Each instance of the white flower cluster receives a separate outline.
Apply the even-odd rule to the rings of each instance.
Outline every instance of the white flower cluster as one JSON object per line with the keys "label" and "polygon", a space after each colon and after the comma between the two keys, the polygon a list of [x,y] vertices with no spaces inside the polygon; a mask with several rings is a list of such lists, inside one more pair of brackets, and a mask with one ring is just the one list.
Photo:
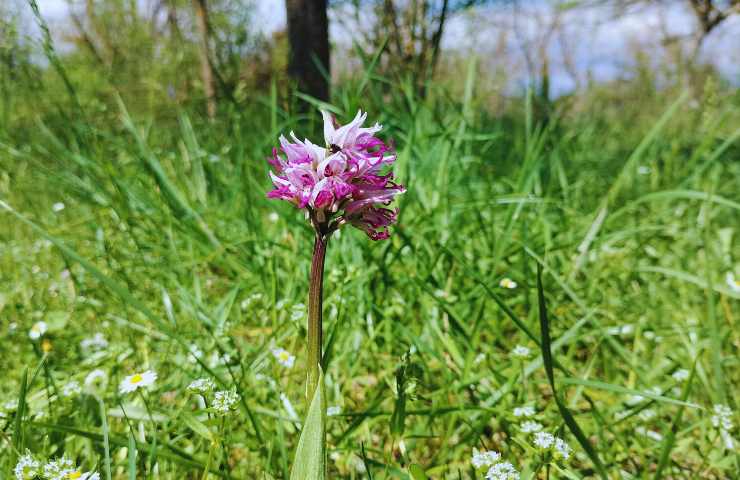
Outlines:
{"label": "white flower cluster", "polygon": [[67,397],[73,397],[79,395],[82,391],[80,384],[76,380],[71,380],[64,385],[61,390],[62,396]]}
{"label": "white flower cluster", "polygon": [[202,395],[212,391],[216,388],[215,382],[209,378],[201,378],[195,380],[191,382],[187,388],[187,390],[193,393],[197,393]]}
{"label": "white flower cluster", "polygon": [[100,333],[96,333],[94,336],[81,340],[80,344],[80,348],[84,351],[96,351],[105,350],[109,344],[104,335]]}
{"label": "white flower cluster", "polygon": [[229,390],[225,391],[218,391],[214,393],[214,398],[212,403],[212,407],[215,412],[220,415],[225,415],[231,412],[234,408],[239,399],[238,394],[233,390]]}
{"label": "white flower cluster", "polygon": [[486,480],[519,480],[519,473],[510,462],[502,462],[500,453],[491,450],[482,452],[474,449],[471,463],[476,470],[487,469],[485,476]]}
{"label": "white flower cluster", "polygon": [[564,440],[549,433],[545,432],[538,432],[535,433],[533,442],[536,447],[543,452],[548,451],[552,452],[557,459],[567,460],[570,456],[571,448]]}
{"label": "white flower cluster", "polygon": [[724,443],[725,448],[728,450],[734,450],[735,446],[735,442],[731,433],[734,428],[734,425],[732,420],[733,412],[731,408],[722,404],[716,404],[713,408],[714,414],[711,418],[712,425],[719,430],[720,435]]}
{"label": "white flower cluster", "polygon": [[523,358],[523,359],[529,357],[531,352],[529,348],[526,347],[521,345],[517,345],[511,352],[511,353],[514,357]]}
{"label": "white flower cluster", "polygon": [[47,462],[42,468],[40,461],[34,458],[32,454],[27,450],[25,454],[20,457],[14,469],[14,474],[17,480],[31,480],[41,476],[47,480],[67,480],[71,479],[82,480],[100,480],[100,475],[96,472],[83,472],[73,464],[75,463],[65,455],[52,461]]}
{"label": "white flower cluster", "polygon": [[514,408],[513,413],[514,417],[524,417],[526,418],[533,417],[536,413],[535,409],[531,406],[524,406],[522,407],[518,407]]}

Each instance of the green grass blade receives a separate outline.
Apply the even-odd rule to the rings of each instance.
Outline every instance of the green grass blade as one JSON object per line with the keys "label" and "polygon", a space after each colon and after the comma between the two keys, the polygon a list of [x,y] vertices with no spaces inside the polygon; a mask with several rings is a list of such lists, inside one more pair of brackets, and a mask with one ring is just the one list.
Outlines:
{"label": "green grass blade", "polygon": [[565,423],[576,438],[579,443],[591,460],[600,477],[604,480],[608,480],[606,470],[599,456],[594,448],[583,432],[570,411],[560,397],[556,388],[555,384],[552,355],[551,350],[551,340],[547,310],[542,283],[542,267],[538,262],[537,267],[537,279],[538,301],[541,336],[541,349],[545,370],[558,408]]}

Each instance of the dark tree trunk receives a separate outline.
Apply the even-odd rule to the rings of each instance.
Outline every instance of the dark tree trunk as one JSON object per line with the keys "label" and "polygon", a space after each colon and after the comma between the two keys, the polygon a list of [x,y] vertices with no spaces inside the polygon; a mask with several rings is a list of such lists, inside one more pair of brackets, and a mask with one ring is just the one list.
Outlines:
{"label": "dark tree trunk", "polygon": [[[330,62],[327,9],[327,0],[286,0],[288,32],[290,48],[288,72],[296,83],[299,90],[320,100],[329,101],[329,82]],[[317,66],[317,61],[321,66]]]}
{"label": "dark tree trunk", "polygon": [[216,110],[215,87],[214,82],[214,72],[211,64],[209,51],[210,29],[208,14],[207,0],[193,0],[199,34],[199,51],[201,67],[201,78],[206,99],[207,112],[209,119],[213,120],[215,116]]}

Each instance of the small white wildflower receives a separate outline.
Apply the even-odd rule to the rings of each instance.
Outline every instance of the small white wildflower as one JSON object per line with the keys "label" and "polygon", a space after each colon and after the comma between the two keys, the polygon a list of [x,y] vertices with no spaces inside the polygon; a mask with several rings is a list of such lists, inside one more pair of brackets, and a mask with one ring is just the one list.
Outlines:
{"label": "small white wildflower", "polygon": [[732,431],[734,427],[732,419],[733,411],[728,406],[721,404],[716,404],[713,408],[714,414],[711,418],[712,425],[716,428],[727,431]]}
{"label": "small white wildflower", "polygon": [[276,303],[275,307],[277,310],[281,310],[284,309],[288,302],[288,301],[284,299],[281,299]]}
{"label": "small white wildflower", "polygon": [[663,438],[661,434],[657,432],[650,430],[647,429],[641,426],[640,426],[635,429],[636,432],[649,438],[654,441],[658,442],[662,441]]}
{"label": "small white wildflower", "polygon": [[140,374],[138,373],[126,377],[122,380],[119,386],[119,390],[121,394],[130,393],[135,391],[140,388],[152,386],[157,378],[157,373],[151,370],[148,370]]}
{"label": "small white wildflower", "polygon": [[201,378],[195,380],[191,382],[187,388],[187,390],[195,393],[204,394],[208,392],[213,391],[216,387],[215,383],[212,379],[208,378]]}
{"label": "small white wildflower", "polygon": [[38,462],[27,449],[25,454],[19,458],[17,463],[14,469],[14,473],[17,480],[30,480],[35,478],[39,475],[41,466],[39,460]]}
{"label": "small white wildflower", "polygon": [[87,351],[92,351],[103,350],[107,348],[109,344],[104,335],[100,333],[96,333],[93,337],[86,338],[81,341],[80,344],[81,349]]}
{"label": "small white wildflower", "polygon": [[644,409],[638,414],[639,418],[645,421],[651,420],[657,416],[657,413],[652,409]]}
{"label": "small white wildflower", "polygon": [[57,202],[53,204],[52,207],[53,212],[57,213],[65,209],[65,204],[61,202]]}
{"label": "small white wildflower", "polygon": [[495,463],[500,460],[501,456],[498,452],[490,450],[488,451],[479,451],[474,448],[471,463],[475,469],[478,469],[491,466]]}
{"label": "small white wildflower", "polygon": [[33,340],[37,340],[45,334],[48,329],[48,325],[43,321],[39,321],[34,324],[29,331],[29,337]]}
{"label": "small white wildflower", "polygon": [[295,360],[295,356],[291,355],[287,350],[278,347],[272,349],[272,353],[280,365],[287,368],[291,368],[294,364]]}
{"label": "small white wildflower", "polygon": [[521,358],[525,358],[529,357],[531,352],[530,349],[526,347],[521,345],[517,345],[511,352],[513,356]]}
{"label": "small white wildflower", "polygon": [[556,456],[566,461],[570,456],[571,448],[563,439],[556,437],[555,440],[554,445]]}
{"label": "small white wildflower", "polygon": [[514,467],[511,463],[507,462],[503,462],[492,465],[486,474],[486,480],[519,480],[520,476],[518,471]]}
{"label": "small white wildflower", "polygon": [[18,327],[18,325],[16,322],[12,322],[8,324],[8,333],[11,334],[15,333]]}
{"label": "small white wildflower", "polygon": [[288,414],[288,416],[295,420],[299,420],[299,417],[294,408],[288,396],[284,393],[280,393],[280,399],[282,403],[284,408]]}
{"label": "small white wildflower", "polygon": [[735,443],[734,439],[729,431],[723,429],[721,430],[720,431],[720,435],[723,441],[726,450],[731,451],[735,450]]}
{"label": "small white wildflower", "polygon": [[95,369],[88,374],[85,379],[84,384],[87,389],[92,390],[103,390],[106,388],[108,381],[108,376],[103,370],[99,369]]}
{"label": "small white wildflower", "polygon": [[268,220],[273,223],[274,223],[278,222],[279,218],[279,216],[276,212],[272,212],[268,214]]}
{"label": "small white wildflower", "polygon": [[553,445],[555,441],[555,437],[551,434],[546,432],[537,432],[534,437],[533,443],[537,447],[543,450],[547,450]]}
{"label": "small white wildflower", "polygon": [[486,354],[484,353],[479,353],[475,358],[473,362],[476,366],[477,365],[483,362],[486,358]]}
{"label": "small white wildflower", "polygon": [[336,416],[340,414],[342,410],[340,406],[331,406],[327,408],[327,413],[326,411],[327,416]]}
{"label": "small white wildflower", "polygon": [[522,407],[518,407],[514,408],[513,413],[514,417],[524,417],[526,418],[534,416],[536,413],[535,409],[531,406],[524,406]]}
{"label": "small white wildflower", "polygon": [[518,285],[517,283],[509,278],[504,277],[506,278],[501,279],[498,285],[502,288],[511,289],[515,289]]}
{"label": "small white wildflower", "polygon": [[679,369],[672,374],[672,378],[676,381],[679,382],[684,381],[688,379],[690,374],[689,370],[685,369]]}
{"label": "small white wildflower", "polygon": [[71,397],[81,394],[82,389],[78,381],[73,380],[66,383],[62,388],[61,392],[63,397]]}
{"label": "small white wildflower", "polygon": [[521,431],[525,433],[533,433],[541,431],[543,427],[540,423],[532,421],[524,421],[520,426]]}
{"label": "small white wildflower", "polygon": [[192,363],[198,363],[198,359],[202,358],[204,354],[202,350],[195,344],[191,344],[189,348],[189,354],[187,357],[189,362]]}
{"label": "small white wildflower", "polygon": [[291,309],[291,314],[290,319],[293,321],[297,321],[303,319],[306,315],[306,308],[303,303],[299,303],[294,305]]}
{"label": "small white wildflower", "polygon": [[239,398],[238,394],[233,390],[229,390],[227,391],[219,391],[215,392],[212,407],[218,414],[223,415],[228,414],[235,406]]}
{"label": "small white wildflower", "polygon": [[637,173],[641,175],[646,175],[650,173],[651,171],[650,167],[644,165],[640,165],[637,169]]}
{"label": "small white wildflower", "polygon": [[728,272],[726,275],[726,280],[727,284],[731,290],[732,291],[736,293],[740,293],[740,279],[736,279],[733,272]]}
{"label": "small white wildflower", "polygon": [[74,472],[74,465],[72,460],[63,455],[63,457],[57,459],[49,462],[43,467],[43,478],[50,480],[64,480],[68,473]]}

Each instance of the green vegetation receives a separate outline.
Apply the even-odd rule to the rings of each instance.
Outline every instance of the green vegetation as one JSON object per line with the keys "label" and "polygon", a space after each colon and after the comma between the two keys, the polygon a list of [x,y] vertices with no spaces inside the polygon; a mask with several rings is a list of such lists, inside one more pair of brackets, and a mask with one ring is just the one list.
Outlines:
{"label": "green vegetation", "polygon": [[[740,213],[740,97],[729,87],[710,80],[701,93],[656,86],[642,79],[548,102],[533,96],[511,102],[505,111],[489,112],[474,60],[468,63],[460,93],[435,82],[421,96],[412,83],[377,75],[369,58],[363,71],[334,87],[329,108],[346,121],[361,107],[394,138],[399,156],[395,173],[409,189],[399,202],[400,220],[388,242],[369,242],[360,231],[344,229],[328,251],[324,303],[326,404],[342,411],[327,418],[329,478],[484,478],[470,466],[473,449],[498,451],[522,473],[522,478],[733,478],[740,469],[737,452],[712,422],[714,404],[738,410],[738,290],[727,277],[740,278],[738,242]],[[0,396],[0,479],[8,477],[26,448],[43,460],[66,455],[103,478],[288,478],[304,415],[305,308],[313,231],[296,208],[264,198],[269,186],[266,159],[281,132],[321,130],[318,109],[298,114],[299,98],[278,86],[223,103],[214,121],[209,121],[196,104],[167,102],[166,93],[148,102],[130,91],[118,98],[110,81],[101,89],[64,58],[17,80],[18,96],[6,101],[0,128]],[[568,461],[553,461],[536,449],[513,409],[531,405],[544,429],[566,440],[573,450]],[[193,380],[206,377],[241,397],[232,412],[222,417],[186,389]],[[128,375],[153,369],[159,377],[149,390],[120,395],[118,385]],[[285,368],[271,352],[278,346],[296,356],[295,365]],[[101,387],[85,385],[86,376],[99,368],[107,379]],[[547,316],[538,303],[537,271],[540,267]],[[28,330],[42,320],[49,329],[33,341]],[[98,332],[108,346],[80,345]],[[68,382],[78,381],[83,392],[64,396]],[[519,344],[532,351],[520,357],[510,353]],[[504,277],[515,281],[515,289],[498,286]]]}

